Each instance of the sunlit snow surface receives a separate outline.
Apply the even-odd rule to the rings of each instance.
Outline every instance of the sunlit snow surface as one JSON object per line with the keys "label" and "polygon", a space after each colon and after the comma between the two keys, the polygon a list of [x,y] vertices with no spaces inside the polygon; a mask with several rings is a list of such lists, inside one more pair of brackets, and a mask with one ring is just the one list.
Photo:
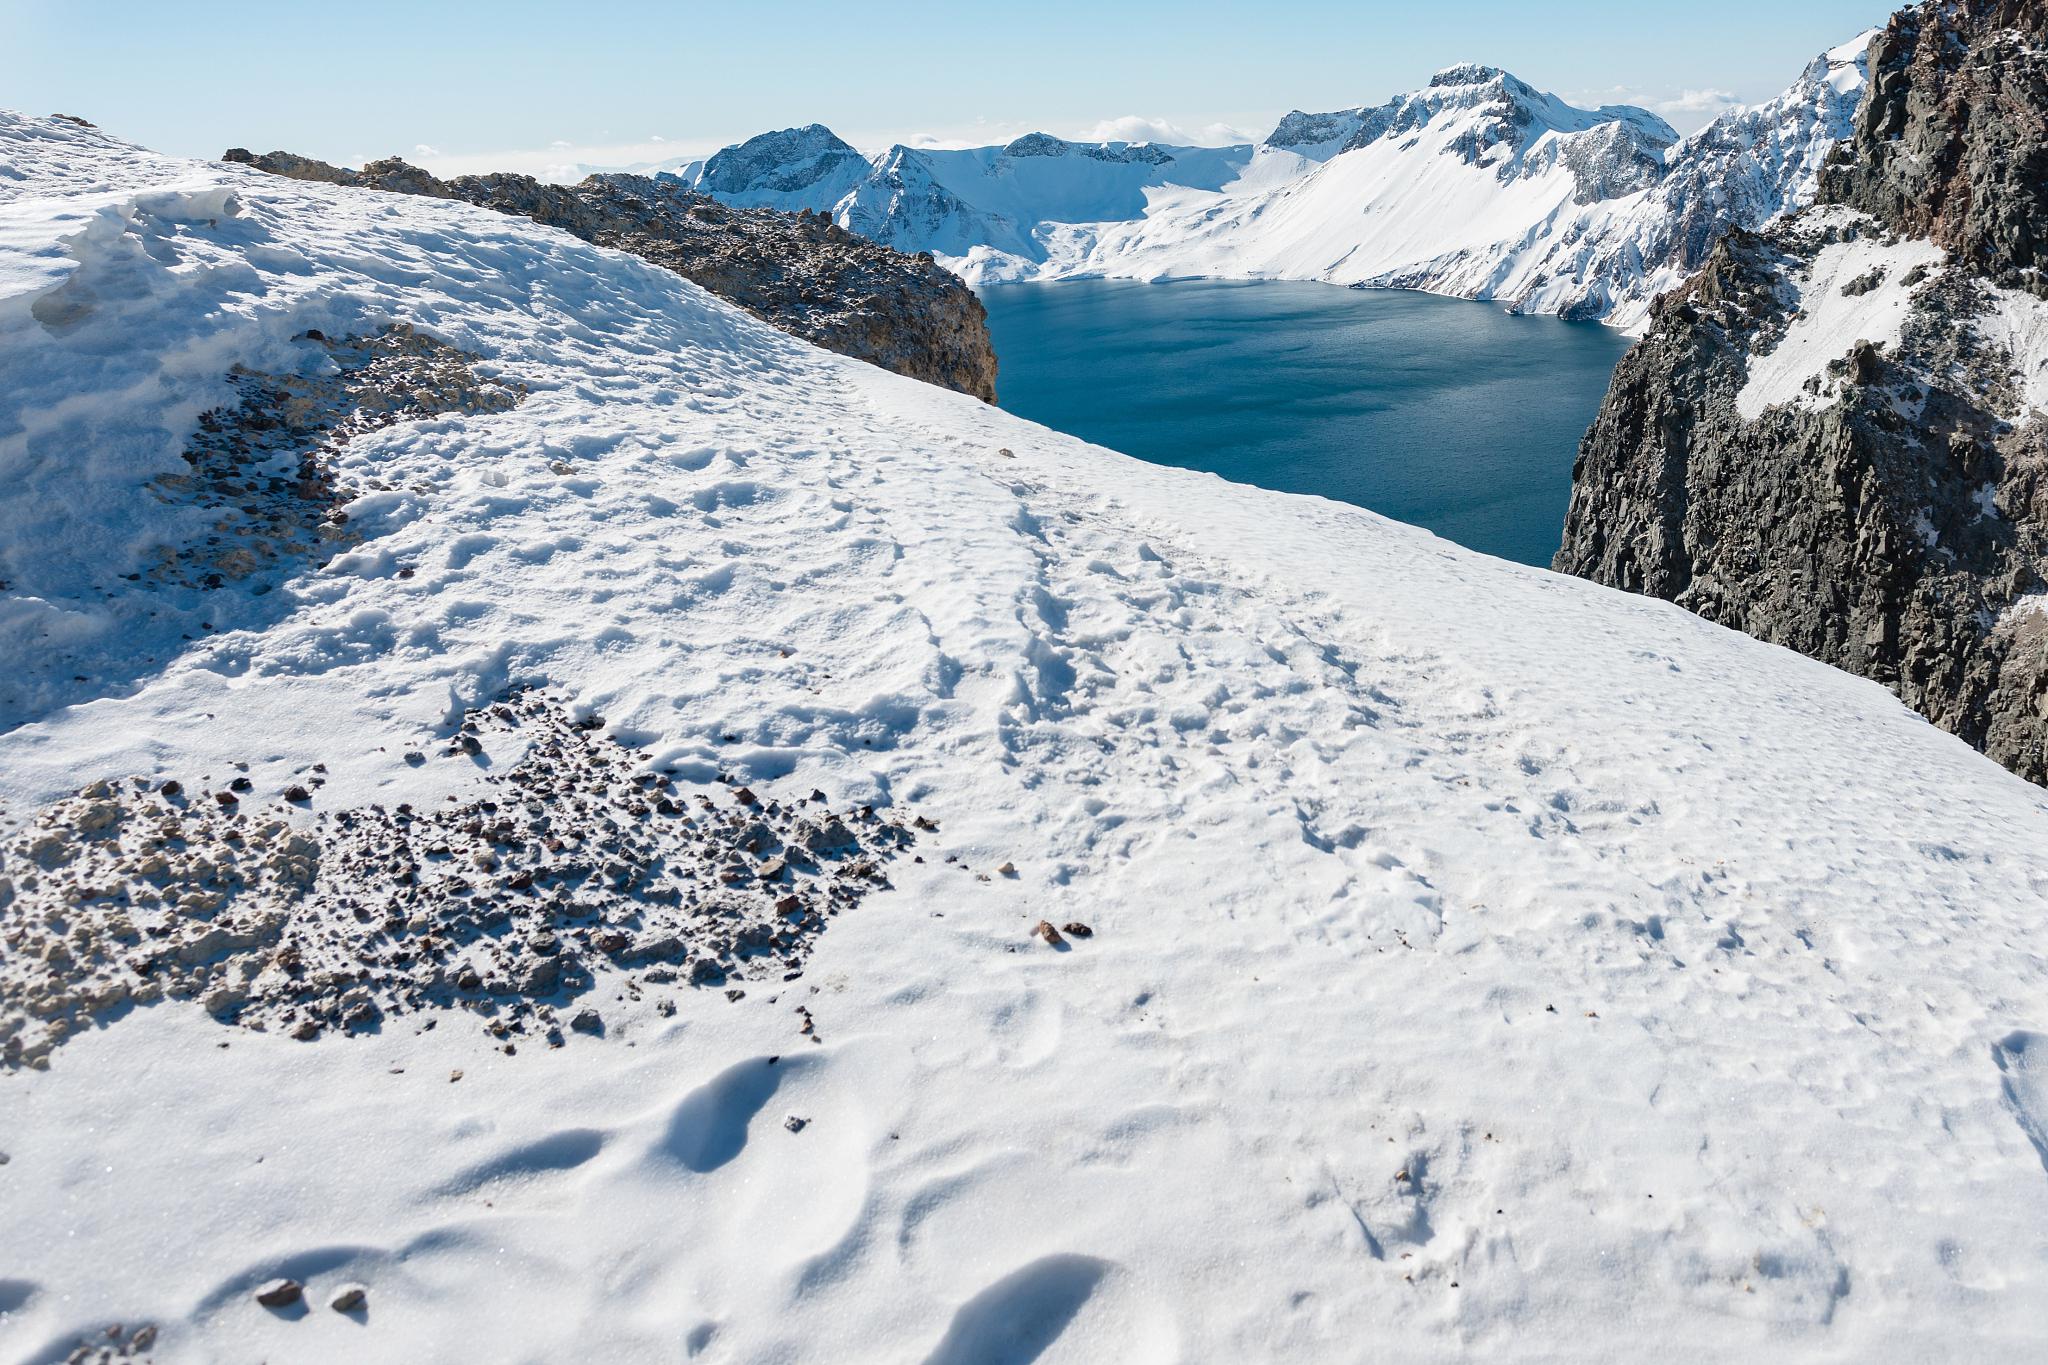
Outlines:
{"label": "sunlit snow surface", "polygon": [[[434,801],[465,786],[459,763],[404,767],[399,751],[507,681],[546,682],[693,780],[729,769],[765,793],[913,805],[942,824],[785,987],[690,995],[671,1019],[598,985],[610,1036],[501,1056],[468,1017],[309,1044],[220,1028],[189,1005],[137,1009],[0,1089],[0,1357],[54,1359],[109,1324],[157,1324],[159,1360],[1292,1361],[1427,1359],[2038,1359],[2048,1332],[2047,799],[1861,681],[1654,603],[1476,556],[1359,510],[1138,463],[783,337],[640,261],[489,211],[158,158],[64,125],[0,114],[0,554],[71,630],[120,644],[121,602],[94,594],[159,535],[141,480],[167,466],[231,364],[284,365],[295,333],[409,320],[533,391],[515,412],[382,429],[348,449],[393,486],[355,509],[366,543],[106,698],[44,713],[0,738],[6,817],[102,774],[215,771],[243,759],[263,792],[303,762],[330,764],[321,803]],[[309,1313],[274,1316],[249,1291],[279,1273],[308,1283]],[[1065,953],[1027,937],[1039,918],[1095,926]],[[344,1281],[369,1287],[360,1321],[325,1306]],[[30,638],[7,636],[7,668],[47,667]]]}

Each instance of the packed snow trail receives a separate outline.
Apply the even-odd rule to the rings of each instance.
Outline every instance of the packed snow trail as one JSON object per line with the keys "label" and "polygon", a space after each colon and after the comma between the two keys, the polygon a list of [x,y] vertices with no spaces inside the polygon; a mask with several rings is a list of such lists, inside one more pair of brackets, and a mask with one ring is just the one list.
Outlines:
{"label": "packed snow trail", "polygon": [[[154,157],[85,129],[0,115],[0,527],[7,527],[7,665],[44,686],[0,744],[7,821],[101,776],[247,773],[265,804],[305,764],[329,765],[319,805],[442,801],[477,781],[468,762],[399,760],[508,684],[547,684],[681,779],[929,811],[941,827],[820,940],[802,978],[684,994],[668,1018],[623,975],[597,983],[607,1034],[507,1056],[463,1014],[309,1043],[220,1026],[191,1003],[133,1008],[0,1083],[0,1356],[56,1360],[113,1324],[154,1327],[157,1359],[1035,1360],[1632,1359],[1676,1341],[1691,1359],[2031,1360],[2048,1337],[2048,1197],[2039,1037],[2048,1031],[2048,798],[1910,714],[1882,689],[1653,602],[1479,556],[1360,510],[1145,465],[785,338],[642,262],[489,212]],[[348,444],[345,471],[384,483],[348,509],[362,543],[259,600],[106,589],[184,527],[147,493],[236,363],[267,371],[306,361],[301,332],[356,333],[407,321],[529,390],[515,410],[390,426]],[[304,1310],[266,1310],[251,1293],[277,1275],[307,1284]],[[1039,920],[1092,926],[1059,951],[1031,935]],[[367,1286],[366,1309],[329,1311],[346,1283]]]}

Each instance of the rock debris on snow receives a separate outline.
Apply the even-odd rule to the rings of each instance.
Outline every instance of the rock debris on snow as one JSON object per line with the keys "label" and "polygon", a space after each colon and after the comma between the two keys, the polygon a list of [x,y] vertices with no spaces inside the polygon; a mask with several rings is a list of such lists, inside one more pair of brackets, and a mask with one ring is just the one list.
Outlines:
{"label": "rock debris on snow", "polygon": [[[589,729],[541,694],[515,692],[466,714],[461,736],[516,736],[526,756],[456,804],[325,810],[310,820],[242,810],[227,792],[218,810],[190,803],[143,779],[97,783],[45,812],[0,848],[0,1059],[7,1067],[44,1064],[55,1045],[118,1007],[194,998],[220,1021],[285,1032],[296,1039],[379,1030],[394,1016],[454,1007],[482,1015],[495,1038],[554,1028],[556,1003],[588,991],[601,965],[626,969],[651,988],[795,974],[829,921],[887,882],[883,866],[916,838],[909,828],[867,808],[842,813],[764,801],[743,788],[729,798],[643,766],[631,751]],[[575,1032],[602,1033],[599,1012],[585,1008],[569,1022]]]}

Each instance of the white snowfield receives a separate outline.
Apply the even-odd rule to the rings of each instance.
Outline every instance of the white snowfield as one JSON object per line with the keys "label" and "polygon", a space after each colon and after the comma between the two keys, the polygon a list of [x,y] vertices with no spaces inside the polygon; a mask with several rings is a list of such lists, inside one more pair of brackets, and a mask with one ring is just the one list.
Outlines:
{"label": "white snowfield", "polygon": [[[313,760],[332,770],[318,803],[437,801],[474,781],[468,762],[397,758],[512,681],[547,685],[693,783],[735,772],[760,792],[912,807],[941,825],[823,937],[802,979],[684,994],[672,1019],[599,981],[609,1036],[502,1056],[468,1014],[309,1043],[218,1026],[190,1004],[136,1008],[0,1084],[0,1359],[54,1361],[111,1324],[157,1326],[159,1361],[749,1361],[2040,1360],[2048,1332],[2048,797],[1918,719],[1880,688],[1650,601],[1479,556],[1363,511],[1143,464],[789,339],[641,261],[493,212],[158,157],[70,125],[0,114],[0,550],[10,612],[42,611],[113,660],[132,625],[86,590],[184,528],[152,522],[142,480],[168,468],[231,364],[292,365],[295,334],[411,322],[533,391],[516,411],[390,427],[349,444],[350,470],[388,483],[350,509],[366,543],[256,604],[215,601],[224,621],[106,696],[54,705],[0,736],[6,819],[101,776],[219,773],[244,760],[261,795]],[[306,1282],[304,1314],[265,1310],[251,1290],[279,1274]],[[1039,919],[1093,925],[1061,952],[1029,935]],[[0,664],[33,675],[49,655],[13,633]],[[367,1286],[366,1313],[326,1307],[343,1283]]]}

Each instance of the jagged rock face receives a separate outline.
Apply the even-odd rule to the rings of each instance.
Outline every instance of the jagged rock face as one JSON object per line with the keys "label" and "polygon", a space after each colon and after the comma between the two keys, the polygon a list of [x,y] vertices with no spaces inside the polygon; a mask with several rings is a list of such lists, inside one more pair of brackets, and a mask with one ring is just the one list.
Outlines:
{"label": "jagged rock face", "polygon": [[1282,118],[1264,142],[1265,146],[1287,149],[1321,146],[1334,143],[1341,145],[1352,137],[1368,113],[1365,108],[1319,113],[1308,113],[1298,110],[1292,111]]}
{"label": "jagged rock face", "polygon": [[1578,187],[1573,201],[1581,206],[1622,197],[1650,187],[1662,180],[1665,168],[1660,154],[1667,144],[1657,141],[1636,125],[1618,120],[1565,141],[1563,154]]}
{"label": "jagged rock face", "polygon": [[[1915,709],[2029,780],[2048,783],[2048,426],[2036,348],[2048,310],[2009,287],[2031,278],[2013,168],[2040,164],[2044,53],[2011,41],[2014,6],[1931,4],[1897,18],[1871,51],[1875,85],[1847,154],[1829,168],[1818,205],[1758,235],[1734,232],[1713,248],[1702,271],[1657,304],[1645,339],[1624,358],[1579,456],[1558,570],[1674,601],[1700,615],[1884,683]],[[1960,112],[1958,81],[1982,92],[1974,112]]]}
{"label": "jagged rock face", "polygon": [[905,255],[842,229],[820,215],[733,208],[667,180],[627,175],[594,176],[575,186],[551,185],[515,173],[457,177],[446,182],[397,158],[368,163],[358,172],[281,152],[256,156],[235,148],[225,158],[293,178],[460,200],[561,228],[588,241],[628,251],[683,276],[777,327],[826,348],[994,402],[996,361],[986,326],[985,309],[971,290],[926,255]]}
{"label": "jagged rock face", "polygon": [[2048,67],[2040,55],[2048,40],[2048,7],[2039,0],[1960,0],[1899,13],[1871,46],[1871,90],[1839,161],[1823,171],[1823,199],[1863,210],[1899,232],[1936,241],[2000,284],[2041,292],[2044,255],[2048,255]]}

